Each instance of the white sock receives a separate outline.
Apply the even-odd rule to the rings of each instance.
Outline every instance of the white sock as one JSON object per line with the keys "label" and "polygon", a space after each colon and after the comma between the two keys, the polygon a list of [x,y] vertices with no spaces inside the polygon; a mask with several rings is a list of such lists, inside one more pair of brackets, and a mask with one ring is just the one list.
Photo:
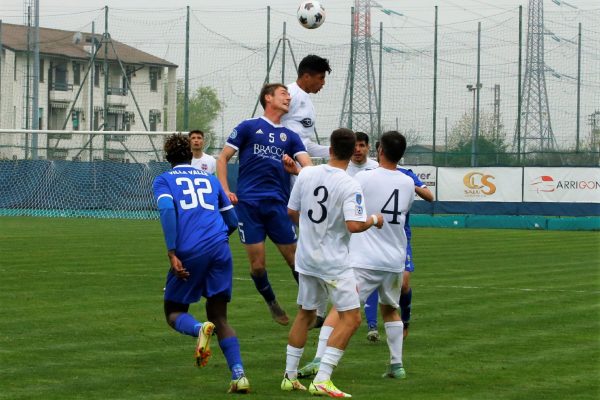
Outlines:
{"label": "white sock", "polygon": [[387,337],[387,343],[389,348],[391,364],[402,364],[403,335],[403,321],[394,321],[392,322],[386,322],[384,325]]}
{"label": "white sock", "polygon": [[318,345],[315,357],[320,359],[322,358],[324,353],[327,346],[327,342],[334,328],[330,326],[323,325],[320,330],[319,337]]}
{"label": "white sock", "polygon": [[289,379],[293,380],[297,378],[297,374],[298,366],[304,350],[304,348],[296,348],[288,344],[286,354],[286,373]]}
{"label": "white sock", "polygon": [[320,367],[318,372],[314,379],[314,382],[321,382],[325,381],[330,380],[333,369],[337,366],[345,351],[332,347],[328,346],[325,351],[322,358],[321,357]]}

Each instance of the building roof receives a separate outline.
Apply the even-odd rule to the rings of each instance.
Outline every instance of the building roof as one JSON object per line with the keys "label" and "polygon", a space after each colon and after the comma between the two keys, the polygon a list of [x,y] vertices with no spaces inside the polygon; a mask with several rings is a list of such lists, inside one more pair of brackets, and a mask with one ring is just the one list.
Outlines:
{"label": "building roof", "polygon": [[[86,60],[90,60],[90,54],[86,49],[90,49],[92,42],[92,33],[69,31],[39,27],[39,46],[41,55],[46,55]],[[108,43],[108,52],[107,57],[109,61],[117,61],[116,54],[124,64],[138,64],[171,67],[177,67],[177,65],[165,60],[120,42],[113,39],[112,44]],[[27,51],[27,26],[14,24],[2,23],[2,46],[17,52]],[[95,57],[99,60],[104,60],[104,50],[102,47]],[[94,37],[98,43],[102,41],[102,34],[95,34]],[[31,34],[33,35],[33,28]]]}

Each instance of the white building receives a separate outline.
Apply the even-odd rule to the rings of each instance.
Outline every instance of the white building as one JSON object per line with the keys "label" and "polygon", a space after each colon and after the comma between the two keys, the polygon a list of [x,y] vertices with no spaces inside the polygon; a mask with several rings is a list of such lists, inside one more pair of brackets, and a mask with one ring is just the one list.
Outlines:
{"label": "white building", "polygon": [[[104,41],[102,34],[98,34],[39,28],[40,65],[39,72],[39,130],[170,131],[174,131],[176,122],[176,73],[177,65],[114,40]],[[0,62],[0,129],[31,129],[31,105],[33,70],[33,46],[27,47],[28,26],[2,23],[1,36],[2,51]],[[72,155],[69,149],[77,147],[73,134],[39,134],[40,158],[57,159],[79,158]],[[2,147],[21,146],[14,139],[2,136],[0,140]],[[119,159],[119,145],[112,154],[103,154],[94,158]],[[104,71],[104,57],[107,49],[108,71]],[[108,77],[108,84],[105,107],[105,77]],[[127,137],[119,136],[114,141],[123,142]],[[99,46],[91,69],[92,55]],[[5,154],[0,154],[0,158],[10,158]],[[33,38],[33,27],[29,34]]]}

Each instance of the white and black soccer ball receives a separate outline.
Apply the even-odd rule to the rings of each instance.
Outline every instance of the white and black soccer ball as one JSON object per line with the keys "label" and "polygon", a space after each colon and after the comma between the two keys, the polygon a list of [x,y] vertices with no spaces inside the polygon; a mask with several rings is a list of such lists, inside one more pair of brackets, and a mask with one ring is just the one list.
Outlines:
{"label": "white and black soccer ball", "polygon": [[326,15],[325,10],[319,1],[304,1],[299,5],[297,13],[297,17],[300,24],[305,28],[309,29],[313,29],[317,28],[322,25],[325,20]]}

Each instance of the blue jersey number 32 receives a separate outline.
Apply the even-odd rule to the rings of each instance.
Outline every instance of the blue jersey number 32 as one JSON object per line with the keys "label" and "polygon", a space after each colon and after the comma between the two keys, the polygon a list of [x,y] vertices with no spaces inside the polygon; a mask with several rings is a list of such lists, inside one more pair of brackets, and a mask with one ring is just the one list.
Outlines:
{"label": "blue jersey number 32", "polygon": [[195,208],[199,205],[203,208],[210,210],[214,210],[215,209],[214,205],[208,204],[205,202],[204,195],[212,193],[212,187],[210,181],[205,178],[197,178],[193,179],[182,177],[176,179],[176,185],[187,187],[181,192],[185,195],[190,197],[188,203],[185,199],[180,201],[181,208],[185,210]]}

